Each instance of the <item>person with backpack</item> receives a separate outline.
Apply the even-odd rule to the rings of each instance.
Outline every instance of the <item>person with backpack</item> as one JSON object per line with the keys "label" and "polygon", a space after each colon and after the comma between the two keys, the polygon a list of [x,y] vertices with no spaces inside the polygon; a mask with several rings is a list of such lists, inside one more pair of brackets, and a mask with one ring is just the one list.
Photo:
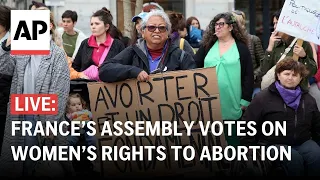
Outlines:
{"label": "person with backpack", "polygon": [[173,11],[168,11],[167,14],[169,18],[172,25],[171,30],[171,35],[170,35],[172,43],[173,43],[179,46],[179,48],[185,51],[191,55],[194,56],[195,52],[191,45],[182,37],[180,37],[180,31],[184,31],[184,30],[186,27],[186,22],[184,17],[182,13],[178,13]]}

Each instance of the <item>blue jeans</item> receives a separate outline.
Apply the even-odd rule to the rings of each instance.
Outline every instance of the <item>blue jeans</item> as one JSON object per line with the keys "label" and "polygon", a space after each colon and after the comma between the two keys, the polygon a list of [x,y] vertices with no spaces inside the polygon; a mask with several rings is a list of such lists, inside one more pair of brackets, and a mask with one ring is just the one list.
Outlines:
{"label": "blue jeans", "polygon": [[[86,133],[90,130],[86,130],[80,134],[84,134],[84,136],[87,146],[96,146],[96,141],[97,141],[95,136],[90,136]],[[68,142],[70,146],[75,146],[78,142],[80,137],[78,136],[74,136],[68,135],[67,140],[68,138]]]}
{"label": "blue jeans", "polygon": [[[28,155],[25,161],[24,160],[23,170],[23,174],[26,176],[31,176],[32,174],[32,172],[36,163],[36,162],[31,160],[28,152]],[[37,146],[39,145],[37,136],[29,136],[27,133],[24,139],[24,145],[29,147],[28,148],[30,149],[31,146]],[[34,115],[24,115],[25,121],[28,121],[32,123],[31,133],[33,134],[35,129],[36,122],[35,117]],[[36,155],[35,153],[34,155]]]}
{"label": "blue jeans", "polygon": [[[281,162],[285,169],[287,175],[290,176],[302,176],[306,175],[311,176],[319,176],[320,174],[320,147],[316,142],[312,140],[308,140],[299,146],[292,146],[291,149],[291,162],[286,159],[285,159]],[[279,149],[281,145],[275,145]]]}

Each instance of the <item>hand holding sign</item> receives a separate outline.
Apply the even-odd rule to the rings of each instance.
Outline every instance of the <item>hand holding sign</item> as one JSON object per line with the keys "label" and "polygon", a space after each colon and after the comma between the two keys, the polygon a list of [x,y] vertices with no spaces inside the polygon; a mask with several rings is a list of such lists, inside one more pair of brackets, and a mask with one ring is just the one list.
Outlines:
{"label": "hand holding sign", "polygon": [[296,44],[293,49],[293,53],[297,54],[300,58],[304,58],[306,56],[306,52],[305,51],[301,45]]}
{"label": "hand holding sign", "polygon": [[140,81],[148,81],[149,80],[149,76],[145,71],[141,71],[137,77],[137,80]]}

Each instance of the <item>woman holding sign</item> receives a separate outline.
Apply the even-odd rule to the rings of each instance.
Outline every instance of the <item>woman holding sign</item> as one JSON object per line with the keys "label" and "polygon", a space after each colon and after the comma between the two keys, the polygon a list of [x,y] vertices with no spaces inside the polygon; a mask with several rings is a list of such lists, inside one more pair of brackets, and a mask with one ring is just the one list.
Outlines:
{"label": "woman holding sign", "polygon": [[[261,76],[265,75],[280,59],[284,55],[289,56],[293,56],[294,53],[299,57],[298,61],[306,65],[309,72],[308,76],[302,81],[301,86],[302,88],[307,89],[308,87],[308,78],[312,77],[317,71],[317,66],[313,56],[313,51],[311,46],[309,42],[304,41],[301,46],[294,42],[295,38],[287,34],[280,32],[274,31],[270,37],[268,48],[266,49],[266,53],[262,61],[261,68]],[[277,25],[281,12],[279,9],[273,16],[274,29],[276,29]],[[261,87],[264,88],[263,86],[263,81]]]}
{"label": "woman holding sign", "polygon": [[[250,53],[246,44],[247,42],[246,36],[242,28],[238,24],[235,17],[230,13],[222,13],[215,16],[213,20],[209,23],[209,28],[204,35],[203,43],[197,52],[196,57],[197,66],[200,68],[205,67],[216,67],[216,73],[218,81],[218,85],[220,94],[220,101],[222,117],[224,121],[230,120],[235,121],[241,118],[243,111],[250,103],[253,91],[254,78],[253,71],[253,67]],[[239,143],[236,133],[235,125],[232,131],[232,136],[225,136],[229,145],[237,146]]]}
{"label": "woman holding sign", "polygon": [[195,63],[192,56],[182,50],[176,45],[172,43],[169,37],[169,33],[171,32],[171,24],[167,14],[164,11],[156,10],[147,14],[143,21],[141,26],[142,30],[142,38],[138,40],[136,44],[129,46],[117,55],[109,60],[103,63],[99,70],[100,79],[105,82],[111,82],[122,81],[127,79],[136,78],[140,81],[148,81],[150,73],[155,73],[169,71],[192,69],[196,67]]}
{"label": "woman holding sign", "polygon": [[[257,132],[255,136],[248,136],[241,138],[241,145],[262,145],[269,146],[274,145],[278,148],[291,146],[291,160],[285,160],[280,163],[284,165],[287,175],[303,175],[320,176],[320,148],[316,141],[319,141],[320,133],[320,116],[315,99],[306,91],[301,87],[302,79],[306,77],[308,73],[305,65],[295,60],[291,57],[288,57],[277,64],[275,71],[275,77],[276,81],[258,94],[256,96],[248,107],[243,117],[243,121],[255,121]],[[285,130],[287,134],[283,135],[281,134],[277,136],[274,132],[270,135],[265,135],[264,130],[260,125],[268,120],[274,125],[276,121],[281,123],[286,122]],[[269,132],[267,129],[265,132]]]}

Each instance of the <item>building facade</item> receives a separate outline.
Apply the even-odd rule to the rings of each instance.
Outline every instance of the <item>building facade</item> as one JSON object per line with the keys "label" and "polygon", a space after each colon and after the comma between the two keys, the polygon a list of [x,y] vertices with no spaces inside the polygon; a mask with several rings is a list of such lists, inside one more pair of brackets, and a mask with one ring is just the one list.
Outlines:
{"label": "building facade", "polygon": [[[186,18],[193,16],[197,17],[203,30],[206,28],[213,17],[217,14],[221,12],[231,11],[236,9],[244,11],[246,15],[248,32],[257,35],[261,40],[265,49],[267,47],[270,35],[273,30],[271,15],[283,6],[285,0],[153,0],[157,3],[165,10],[170,10],[180,12],[184,14]],[[36,0],[45,3],[54,12],[56,23],[60,20],[63,12],[68,9],[77,11],[78,15],[78,21],[76,27],[82,30],[85,34],[90,35],[90,18],[93,12],[104,7],[108,8],[111,12],[114,18],[113,22],[122,32],[124,28],[124,17],[123,6],[124,0],[89,0],[91,1],[83,0]],[[27,9],[32,0],[1,0],[11,7],[15,7],[18,9]],[[130,0],[132,12],[131,18],[136,14],[134,12],[136,0]],[[143,3],[149,3],[149,0],[143,0]]]}

